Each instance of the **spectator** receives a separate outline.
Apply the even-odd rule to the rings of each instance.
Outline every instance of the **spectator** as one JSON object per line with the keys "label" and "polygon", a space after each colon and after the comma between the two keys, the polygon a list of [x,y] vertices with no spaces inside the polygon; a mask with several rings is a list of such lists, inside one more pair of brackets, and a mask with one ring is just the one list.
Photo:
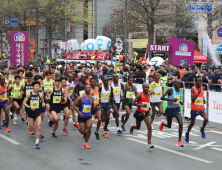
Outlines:
{"label": "spectator", "polygon": [[173,66],[174,71],[172,75],[172,78],[175,79],[180,79],[178,68],[178,66],[176,65]]}
{"label": "spectator", "polygon": [[[209,84],[212,84],[210,83],[215,84],[216,84],[216,80],[214,72],[214,68],[212,65],[210,68],[209,66],[208,72],[209,72],[207,76],[206,77],[207,80]],[[215,85],[210,85],[209,86],[210,90],[215,91]]]}
{"label": "spectator", "polygon": [[112,65],[109,66],[109,71],[106,72],[106,75],[110,78],[108,79],[112,79],[112,75],[117,73],[114,71],[114,66]]}
{"label": "spectator", "polygon": [[102,71],[105,76],[108,70],[107,66],[104,62],[102,65]]}
{"label": "spectator", "polygon": [[189,68],[188,67],[184,67],[183,71],[183,75],[181,80],[185,83],[185,87],[187,88],[191,88],[193,86],[188,82],[194,82],[194,81],[193,77],[189,74]]}
{"label": "spectator", "polygon": [[143,84],[145,79],[146,79],[146,73],[142,70],[142,66],[141,65],[137,65],[136,68],[136,74],[132,77],[135,78],[136,78],[135,83],[142,84]]}
{"label": "spectator", "polygon": [[182,79],[183,69],[183,67],[181,66],[179,66],[179,71],[180,81]]}

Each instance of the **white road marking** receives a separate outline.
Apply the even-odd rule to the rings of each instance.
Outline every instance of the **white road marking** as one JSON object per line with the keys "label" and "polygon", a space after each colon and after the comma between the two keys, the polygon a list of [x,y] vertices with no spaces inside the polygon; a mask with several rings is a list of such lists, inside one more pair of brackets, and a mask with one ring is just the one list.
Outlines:
{"label": "white road marking", "polygon": [[214,131],[212,130],[208,132],[218,133],[216,134],[222,134],[222,132]]}
{"label": "white road marking", "polygon": [[193,149],[194,150],[199,150],[208,146],[212,146],[212,144],[218,143],[216,142],[210,142],[203,145],[200,145],[200,146]]}
{"label": "white road marking", "polygon": [[210,148],[216,150],[217,150],[222,152],[222,149],[213,147]]}
{"label": "white road marking", "polygon": [[[186,154],[176,151],[162,147],[161,146],[155,145],[155,148],[166,151],[172,153],[182,156],[188,158],[199,161],[205,163],[213,163],[213,162],[206,160],[193,156]],[[147,143],[136,139],[130,138],[126,138],[126,139],[136,142],[144,144],[148,144]]]}
{"label": "white road marking", "polygon": [[0,133],[0,137],[10,142],[15,145],[19,145],[21,144],[16,141]]}

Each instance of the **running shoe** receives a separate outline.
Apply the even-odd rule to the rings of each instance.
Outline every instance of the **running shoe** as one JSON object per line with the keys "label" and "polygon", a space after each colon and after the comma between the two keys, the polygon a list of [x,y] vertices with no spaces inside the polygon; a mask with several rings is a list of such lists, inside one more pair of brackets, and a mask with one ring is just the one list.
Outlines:
{"label": "running shoe", "polygon": [[57,138],[56,134],[54,133],[52,133],[52,137]]}
{"label": "running shoe", "polygon": [[154,129],[153,124],[151,124],[151,127],[153,131]]}
{"label": "running shoe", "polygon": [[184,146],[181,141],[178,141],[177,146],[181,147],[185,147]]}
{"label": "running shoe", "polygon": [[4,127],[6,125],[6,121],[4,120],[3,119],[2,126]]}
{"label": "running shoe", "polygon": [[24,124],[25,120],[24,117],[23,119],[22,117],[21,119]]}
{"label": "running shoe", "polygon": [[117,134],[119,135],[123,133],[122,132],[119,128],[119,130],[117,130]]}
{"label": "running shoe", "polygon": [[101,122],[101,125],[104,126],[105,126],[105,122]]}
{"label": "running shoe", "polygon": [[78,129],[79,122],[74,122],[74,127]]}
{"label": "running shoe", "polygon": [[124,123],[124,115],[122,114],[121,118],[121,122]]}
{"label": "running shoe", "polygon": [[105,126],[103,127],[104,131],[109,131],[109,129],[107,127],[105,130]]}
{"label": "running shoe", "polygon": [[99,133],[98,132],[94,132],[95,135],[97,140],[100,140]]}
{"label": "running shoe", "polygon": [[130,134],[133,134],[133,127],[132,129],[133,125],[132,123],[130,129]]}
{"label": "running shoe", "polygon": [[121,125],[122,131],[126,131],[125,127],[123,125],[122,127]]}
{"label": "running shoe", "polygon": [[26,121],[26,125],[28,126],[28,121]]}
{"label": "running shoe", "polygon": [[52,123],[51,118],[48,123],[48,126],[51,127],[52,127]]}
{"label": "running shoe", "polygon": [[28,117],[26,112],[24,112],[25,116],[25,120],[27,120]]}
{"label": "running shoe", "polygon": [[6,129],[6,132],[11,132],[11,131],[8,126]]}
{"label": "running shoe", "polygon": [[37,124],[38,123],[34,122],[34,125],[37,126]]}
{"label": "running shoe", "polygon": [[63,121],[65,121],[65,115],[63,115]]}
{"label": "running shoe", "polygon": [[34,135],[34,132],[33,131],[29,131],[30,135]]}
{"label": "running shoe", "polygon": [[40,148],[39,144],[35,144],[34,147],[36,149],[40,149]]}
{"label": "running shoe", "polygon": [[17,124],[15,118],[13,118],[13,124],[16,125]]}
{"label": "running shoe", "polygon": [[86,137],[86,133],[87,133],[86,131],[83,135],[84,140]]}
{"label": "running shoe", "polygon": [[15,113],[13,117],[14,117],[15,120],[17,120],[17,114]]}
{"label": "running shoe", "polygon": [[108,138],[110,137],[106,134],[106,131],[103,131],[103,137]]}
{"label": "running shoe", "polygon": [[70,112],[68,115],[69,118],[71,118]]}
{"label": "running shoe", "polygon": [[155,146],[150,143],[148,143],[147,146],[147,148],[155,148],[153,147]]}
{"label": "running shoe", "polygon": [[14,118],[13,115],[13,114],[10,115],[11,117],[12,120]]}
{"label": "running shoe", "polygon": [[188,144],[189,142],[189,135],[186,131],[185,136],[185,140]]}
{"label": "running shoe", "polygon": [[93,116],[95,120],[98,119],[96,115],[93,115]]}
{"label": "running shoe", "polygon": [[0,125],[0,129],[2,129],[1,123]]}
{"label": "running shoe", "polygon": [[200,127],[201,136],[204,140],[206,137],[204,130],[201,128]]}
{"label": "running shoe", "polygon": [[90,149],[90,146],[86,143],[85,142],[82,146],[82,148],[86,149]]}
{"label": "running shoe", "polygon": [[162,120],[159,126],[159,130],[162,131],[164,126],[163,127],[164,120]]}
{"label": "running shoe", "polygon": [[44,137],[44,135],[40,134],[40,139],[43,139]]}
{"label": "running shoe", "polygon": [[56,124],[54,123],[56,122],[52,122],[52,125]]}
{"label": "running shoe", "polygon": [[68,134],[68,132],[66,128],[61,131],[67,134]]}

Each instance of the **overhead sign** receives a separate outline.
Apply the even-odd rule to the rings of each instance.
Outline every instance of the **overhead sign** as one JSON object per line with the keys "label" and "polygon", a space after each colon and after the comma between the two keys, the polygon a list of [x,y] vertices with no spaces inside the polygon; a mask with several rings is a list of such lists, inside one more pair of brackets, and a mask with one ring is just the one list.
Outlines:
{"label": "overhead sign", "polygon": [[146,39],[135,39],[135,41],[133,43],[133,48],[146,48],[148,43],[148,38],[144,38]]}
{"label": "overhead sign", "polygon": [[222,54],[222,45],[220,45],[217,49],[217,54]]}
{"label": "overhead sign", "polygon": [[12,18],[4,18],[3,21],[3,26],[18,26],[18,19]]}
{"label": "overhead sign", "polygon": [[160,57],[164,59],[166,58],[166,53],[151,53],[153,59],[153,57]]}
{"label": "overhead sign", "polygon": [[171,52],[172,51],[172,47],[169,45],[155,44],[148,44],[147,47],[147,51],[151,51],[166,52]]}
{"label": "overhead sign", "polygon": [[211,5],[189,5],[189,12],[212,12],[213,10],[213,6]]}
{"label": "overhead sign", "polygon": [[222,37],[222,28],[219,28],[217,31],[217,35],[220,37]]}

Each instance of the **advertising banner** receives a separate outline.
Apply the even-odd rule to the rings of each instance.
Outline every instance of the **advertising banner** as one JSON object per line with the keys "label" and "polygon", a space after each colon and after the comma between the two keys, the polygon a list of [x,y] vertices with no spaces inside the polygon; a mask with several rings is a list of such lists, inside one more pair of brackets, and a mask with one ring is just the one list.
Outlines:
{"label": "advertising banner", "polygon": [[10,34],[10,43],[11,61],[11,65],[28,65],[29,61],[29,35],[28,31],[11,31]]}
{"label": "advertising banner", "polygon": [[67,51],[72,51],[72,42],[68,42],[67,41],[66,46]]}
{"label": "advertising banner", "polygon": [[209,93],[209,120],[213,122],[220,123],[222,123],[222,96],[219,92],[215,92],[211,91]]}
{"label": "advertising banner", "polygon": [[168,55],[168,63],[171,65],[178,65],[178,67],[181,63],[181,61],[187,61],[185,62],[189,65],[193,65],[194,53],[195,45],[196,44],[189,41],[180,39],[173,37],[168,37],[167,40],[167,45],[173,46],[172,47],[172,52],[169,52]]}
{"label": "advertising banner", "polygon": [[135,39],[135,42],[133,42],[133,48],[147,48],[148,40],[148,38],[144,38],[146,39]]}

